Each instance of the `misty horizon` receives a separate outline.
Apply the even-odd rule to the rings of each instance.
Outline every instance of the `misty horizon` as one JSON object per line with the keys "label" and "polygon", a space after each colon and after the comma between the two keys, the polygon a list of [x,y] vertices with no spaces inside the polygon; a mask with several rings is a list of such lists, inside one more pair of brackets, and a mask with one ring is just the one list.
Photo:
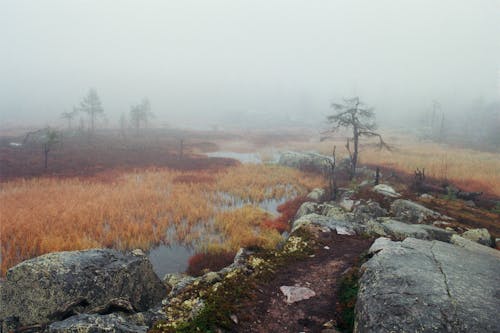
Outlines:
{"label": "misty horizon", "polygon": [[500,95],[500,26],[497,22],[500,2],[492,0],[468,1],[388,1],[272,1],[212,1],[149,1],[140,3],[131,1],[5,1],[0,12],[0,38],[3,47],[0,56],[0,122],[4,124],[65,125],[60,115],[78,105],[90,88],[95,88],[100,96],[109,127],[118,126],[120,115],[129,113],[131,107],[146,97],[151,101],[151,110],[156,116],[154,124],[206,126],[256,119],[270,119],[297,121],[319,121],[330,112],[330,102],[350,96],[360,96],[362,100],[376,108],[377,117],[385,123],[405,118],[413,119],[430,108],[432,100],[439,100],[445,113],[462,112],[479,99],[487,103],[498,102]]}

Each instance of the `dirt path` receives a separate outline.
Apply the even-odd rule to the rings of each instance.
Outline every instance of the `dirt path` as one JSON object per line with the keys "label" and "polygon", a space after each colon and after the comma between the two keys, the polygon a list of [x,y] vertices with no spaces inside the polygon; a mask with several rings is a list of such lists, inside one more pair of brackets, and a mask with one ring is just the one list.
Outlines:
{"label": "dirt path", "polygon": [[[336,294],[339,281],[345,271],[356,263],[361,253],[369,248],[373,240],[366,239],[356,236],[337,235],[334,231],[333,233],[324,233],[314,256],[291,264],[279,270],[273,280],[268,284],[258,286],[253,299],[242,305],[241,310],[237,313],[238,323],[236,332],[320,332],[325,328],[323,324],[336,320],[337,299]],[[279,289],[282,285],[308,287],[317,294],[313,298],[288,305],[285,301],[285,297]]]}

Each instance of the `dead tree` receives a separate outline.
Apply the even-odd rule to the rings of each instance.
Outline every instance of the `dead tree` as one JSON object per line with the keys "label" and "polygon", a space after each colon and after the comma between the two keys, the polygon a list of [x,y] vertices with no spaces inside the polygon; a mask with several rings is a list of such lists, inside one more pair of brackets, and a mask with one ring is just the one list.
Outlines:
{"label": "dead tree", "polygon": [[[384,148],[391,150],[390,146],[386,144],[381,135],[375,131],[376,127],[374,109],[366,106],[358,97],[348,99],[344,99],[344,104],[336,103],[332,103],[332,108],[337,112],[327,117],[327,122],[332,127],[322,134],[332,134],[336,132],[341,128],[352,129],[352,137],[347,138],[346,145],[350,160],[350,180],[354,178],[358,161],[359,153],[359,142],[361,137],[376,137],[380,140],[378,145],[380,149]],[[351,143],[353,144],[352,150]]]}
{"label": "dead tree", "polygon": [[334,145],[332,153],[332,158],[328,159],[329,165],[328,175],[327,176],[329,184],[329,195],[331,199],[332,200],[336,200],[338,191],[336,180],[335,170],[336,166],[336,146]]}

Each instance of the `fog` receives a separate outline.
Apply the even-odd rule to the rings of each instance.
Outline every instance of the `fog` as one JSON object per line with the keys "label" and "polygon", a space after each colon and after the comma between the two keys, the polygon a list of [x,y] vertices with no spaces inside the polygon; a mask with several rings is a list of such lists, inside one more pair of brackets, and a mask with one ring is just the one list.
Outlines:
{"label": "fog", "polygon": [[393,124],[401,119],[416,119],[416,115],[430,107],[432,100],[437,100],[447,112],[458,112],[474,100],[497,101],[500,95],[500,1],[490,0],[464,1],[409,0],[321,1],[243,1],[229,0],[207,1],[122,1],[100,0],[73,1],[61,0],[2,0],[0,8],[0,121],[4,124],[64,124],[59,115],[77,105],[91,87],[96,89],[102,101],[109,126],[117,126],[119,117],[144,97],[149,97],[157,125],[206,126],[252,121],[265,124],[271,115],[278,122],[285,120],[314,122],[330,112],[329,103],[345,96],[358,95],[367,103],[376,107],[378,119],[383,123]]}

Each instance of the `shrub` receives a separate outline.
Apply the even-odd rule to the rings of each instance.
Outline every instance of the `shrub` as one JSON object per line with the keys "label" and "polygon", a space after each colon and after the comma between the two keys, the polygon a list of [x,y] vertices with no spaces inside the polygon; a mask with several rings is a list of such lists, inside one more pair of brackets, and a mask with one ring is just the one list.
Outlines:
{"label": "shrub", "polygon": [[188,267],[186,273],[192,276],[199,276],[203,275],[207,271],[217,271],[229,265],[233,262],[235,254],[231,252],[224,252],[220,252],[208,253],[205,252],[197,253],[190,257],[188,263]]}

